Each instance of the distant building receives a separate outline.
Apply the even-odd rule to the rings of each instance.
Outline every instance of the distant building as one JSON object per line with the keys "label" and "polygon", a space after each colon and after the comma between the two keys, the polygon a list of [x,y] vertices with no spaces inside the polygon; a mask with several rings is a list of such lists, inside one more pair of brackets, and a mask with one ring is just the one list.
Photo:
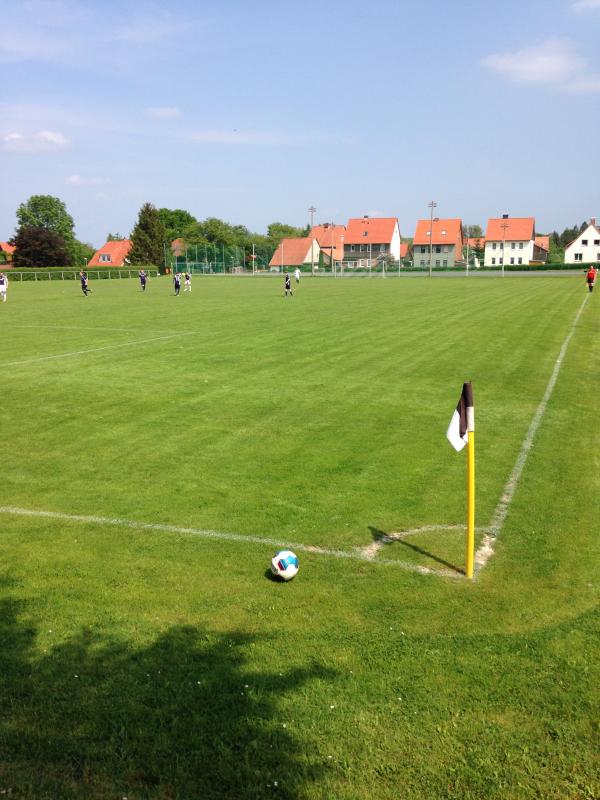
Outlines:
{"label": "distant building", "polygon": [[596,224],[596,218],[591,218],[589,224],[579,236],[565,248],[565,263],[585,263],[600,262],[600,229]]}
{"label": "distant building", "polygon": [[12,264],[13,256],[15,250],[15,246],[11,245],[7,242],[0,242],[0,264],[4,269],[8,269],[12,268]]}
{"label": "distant building", "polygon": [[171,242],[170,247],[173,255],[178,258],[184,255],[186,247],[184,239],[178,238]]}
{"label": "distant building", "polygon": [[412,246],[410,242],[406,241],[401,243],[400,248],[400,258],[403,260],[410,258],[412,250]]}
{"label": "distant building", "polygon": [[501,218],[489,218],[485,239],[485,245],[484,266],[519,265],[525,265],[533,263],[546,263],[548,255],[548,247],[544,248],[541,243],[536,243],[535,226],[535,221],[534,217],[520,218],[512,218],[504,214]]}
{"label": "distant building", "polygon": [[343,261],[349,266],[354,266],[358,268],[371,267],[385,255],[389,255],[395,261],[400,259],[401,241],[398,218],[377,218],[366,217],[350,219],[344,235],[343,248]]}
{"label": "distant building", "polygon": [[428,267],[431,255],[432,267],[453,267],[458,262],[463,260],[463,231],[462,220],[458,218],[446,219],[435,218],[432,224],[431,220],[418,220],[415,235],[413,241],[413,264],[417,267]]}
{"label": "distant building", "polygon": [[88,263],[87,267],[121,267],[125,265],[127,256],[132,246],[131,240],[118,240],[108,242],[95,253]]}
{"label": "distant building", "polygon": [[324,263],[331,264],[331,259],[337,262],[342,261],[344,250],[344,241],[346,230],[346,226],[329,223],[313,226],[310,232],[310,236],[318,241]]}
{"label": "distant building", "polygon": [[317,240],[311,237],[305,237],[301,238],[283,238],[274,253],[269,265],[270,270],[278,270],[294,267],[310,266],[313,262],[318,266],[319,260],[320,248]]}

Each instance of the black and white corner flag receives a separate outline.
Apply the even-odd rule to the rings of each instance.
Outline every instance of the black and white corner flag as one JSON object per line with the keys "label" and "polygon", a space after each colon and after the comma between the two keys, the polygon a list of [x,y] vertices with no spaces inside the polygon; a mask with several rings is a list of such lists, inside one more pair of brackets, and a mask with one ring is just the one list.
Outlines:
{"label": "black and white corner flag", "polygon": [[454,412],[448,428],[446,436],[456,451],[462,450],[468,441],[468,431],[474,431],[474,416],[473,395],[471,382],[465,382],[463,386],[462,392],[457,406]]}

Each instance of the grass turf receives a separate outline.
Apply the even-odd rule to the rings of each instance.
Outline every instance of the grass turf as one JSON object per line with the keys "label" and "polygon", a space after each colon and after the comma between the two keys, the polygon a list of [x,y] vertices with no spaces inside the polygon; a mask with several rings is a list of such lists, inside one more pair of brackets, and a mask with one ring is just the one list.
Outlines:
{"label": "grass turf", "polygon": [[[597,547],[600,431],[594,412],[600,357],[596,300],[592,295],[578,326],[492,561],[475,584],[412,574],[391,566],[302,555],[300,577],[290,585],[275,585],[264,576],[271,548],[72,522],[3,515],[0,788],[20,797],[286,797],[290,798],[597,797]],[[144,296],[133,281],[98,282],[87,300],[74,283],[12,284],[0,317],[3,351],[2,504],[222,530],[345,549],[367,545],[382,531],[463,522],[465,464],[442,438],[463,380],[473,379],[477,412],[478,525],[487,526],[584,293],[573,278],[303,281],[294,298],[282,298],[280,280],[196,279],[192,296],[172,297],[167,279],[153,280]],[[383,557],[418,564],[463,563],[461,535],[440,531],[384,547]]]}

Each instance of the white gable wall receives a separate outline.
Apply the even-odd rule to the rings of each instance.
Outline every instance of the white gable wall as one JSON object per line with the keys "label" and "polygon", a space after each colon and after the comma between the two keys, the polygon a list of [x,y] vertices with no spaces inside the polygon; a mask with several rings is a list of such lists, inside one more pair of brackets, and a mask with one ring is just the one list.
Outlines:
{"label": "white gable wall", "polygon": [[[596,227],[590,224],[577,238],[574,242],[567,246],[565,250],[565,262],[570,264],[582,262],[583,263],[596,262],[600,261],[600,233]],[[587,244],[582,243],[587,242]]]}

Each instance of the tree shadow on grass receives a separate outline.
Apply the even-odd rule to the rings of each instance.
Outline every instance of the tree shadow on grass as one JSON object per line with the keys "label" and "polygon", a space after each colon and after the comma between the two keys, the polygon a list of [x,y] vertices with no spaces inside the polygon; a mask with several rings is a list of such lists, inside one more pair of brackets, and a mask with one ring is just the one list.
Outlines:
{"label": "tree shadow on grass", "polygon": [[385,545],[398,544],[430,559],[437,563],[446,567],[460,574],[465,575],[464,569],[417,545],[404,538],[390,538],[389,534],[373,526],[368,527],[375,542],[380,542]]}
{"label": "tree shadow on grass", "polygon": [[331,672],[320,667],[259,674],[246,668],[246,652],[258,638],[247,633],[213,634],[191,626],[174,626],[147,645],[138,647],[85,630],[41,655],[36,646],[36,629],[20,621],[24,609],[18,600],[0,600],[0,790],[11,788],[14,795],[39,800],[63,798],[218,798],[297,798],[321,772],[277,717],[279,696],[293,692],[311,678],[331,677]]}

